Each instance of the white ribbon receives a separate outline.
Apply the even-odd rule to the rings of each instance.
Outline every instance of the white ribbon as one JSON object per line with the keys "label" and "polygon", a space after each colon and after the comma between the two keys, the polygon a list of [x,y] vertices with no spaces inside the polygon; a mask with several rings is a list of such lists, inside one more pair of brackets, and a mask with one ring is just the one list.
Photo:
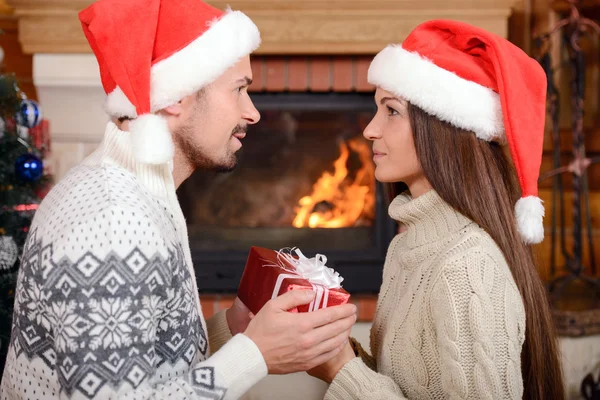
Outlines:
{"label": "white ribbon", "polygon": [[[299,249],[294,247],[287,252],[283,249],[278,251],[277,261],[277,265],[266,265],[278,267],[289,273],[279,275],[274,287],[272,298],[276,298],[285,279],[305,279],[311,284],[312,288],[316,293],[314,300],[309,304],[309,311],[313,311],[319,309],[319,304],[323,301],[322,309],[327,307],[329,292],[330,289],[340,288],[343,278],[333,269],[326,266],[327,258],[323,254],[318,254],[314,257],[310,258],[305,257]],[[291,252],[296,253],[297,258],[292,255]]]}

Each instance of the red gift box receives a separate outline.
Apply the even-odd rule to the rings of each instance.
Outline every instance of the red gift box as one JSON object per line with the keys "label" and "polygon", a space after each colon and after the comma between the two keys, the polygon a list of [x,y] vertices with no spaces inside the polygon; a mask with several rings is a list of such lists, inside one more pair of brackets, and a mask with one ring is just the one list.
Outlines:
{"label": "red gift box", "polygon": [[251,247],[240,284],[238,290],[238,298],[255,314],[263,307],[266,302],[273,298],[292,290],[313,290],[317,292],[313,303],[294,308],[289,312],[307,312],[318,309],[347,303],[351,295],[342,288],[328,289],[321,285],[313,284],[307,279],[302,278],[294,273],[295,267],[282,256],[281,252],[259,247]]}

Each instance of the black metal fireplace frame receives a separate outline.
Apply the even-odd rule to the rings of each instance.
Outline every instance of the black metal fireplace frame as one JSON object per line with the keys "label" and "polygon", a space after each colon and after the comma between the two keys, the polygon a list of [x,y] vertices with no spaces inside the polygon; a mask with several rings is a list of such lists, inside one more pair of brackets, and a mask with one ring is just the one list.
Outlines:
{"label": "black metal fireplace frame", "polygon": [[[328,256],[328,265],[340,273],[344,278],[344,288],[354,294],[378,293],[381,284],[382,270],[388,246],[397,229],[396,223],[387,215],[388,198],[384,185],[376,183],[376,210],[374,224],[374,232],[371,244],[367,249],[338,251],[329,249],[324,244],[322,248],[302,249],[309,257],[319,252]],[[203,293],[235,293],[243,271],[248,251],[212,251],[200,250],[196,244],[203,238],[194,236],[193,229],[190,229],[190,242],[192,258],[194,263],[199,290]],[[280,109],[284,101],[286,110],[316,110],[331,111],[342,110],[347,111],[358,110],[363,111],[370,110],[375,111],[375,105],[372,94],[352,93],[260,93],[251,95],[256,107],[261,111]],[[322,228],[328,231],[332,229]]]}

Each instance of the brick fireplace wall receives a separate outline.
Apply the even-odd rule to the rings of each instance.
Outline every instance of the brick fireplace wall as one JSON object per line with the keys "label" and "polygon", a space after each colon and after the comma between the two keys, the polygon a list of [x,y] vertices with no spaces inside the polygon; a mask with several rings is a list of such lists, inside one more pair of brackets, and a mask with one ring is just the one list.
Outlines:
{"label": "brick fireplace wall", "polygon": [[295,92],[367,92],[375,90],[367,81],[367,72],[372,56],[332,56],[328,57],[322,56],[306,57],[300,56],[284,57],[254,56],[251,61],[254,78],[250,92],[280,92],[284,91]]}

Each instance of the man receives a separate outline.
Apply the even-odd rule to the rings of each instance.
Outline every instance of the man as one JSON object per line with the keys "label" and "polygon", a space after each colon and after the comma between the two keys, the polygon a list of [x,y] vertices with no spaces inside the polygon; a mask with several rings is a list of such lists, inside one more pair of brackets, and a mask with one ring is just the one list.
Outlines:
{"label": "man", "polygon": [[225,171],[233,169],[248,124],[257,123],[260,117],[246,91],[253,78],[248,56],[260,43],[259,31],[249,18],[237,11],[220,12],[198,0],[99,0],[80,14],[84,31],[97,58],[107,99],[106,109],[112,118],[99,149],[71,172],[49,193],[36,214],[24,251],[16,298],[12,340],[0,391],[0,399],[95,398],[182,398],[236,399],[269,373],[280,374],[309,369],[331,358],[341,349],[355,320],[355,306],[345,305],[302,315],[284,311],[312,300],[312,292],[292,292],[271,301],[250,321],[250,313],[238,299],[230,310],[203,321],[190,253],[185,222],[174,191],[197,167]]}

